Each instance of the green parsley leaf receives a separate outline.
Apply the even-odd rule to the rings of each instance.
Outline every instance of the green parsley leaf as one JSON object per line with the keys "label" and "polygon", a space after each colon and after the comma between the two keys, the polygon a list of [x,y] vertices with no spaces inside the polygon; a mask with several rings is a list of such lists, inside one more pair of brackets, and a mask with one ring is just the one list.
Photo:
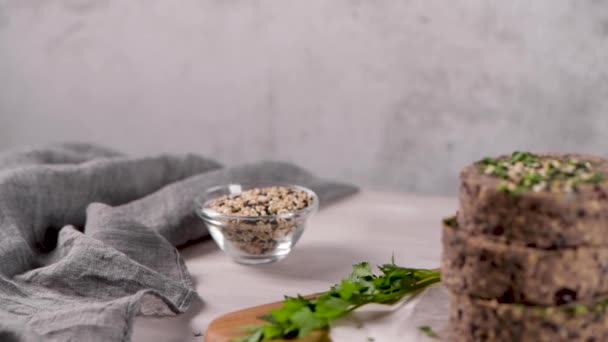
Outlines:
{"label": "green parsley leaf", "polygon": [[264,325],[263,328],[263,334],[264,338],[269,339],[277,338],[281,336],[282,336],[283,330],[280,326],[274,325]]}
{"label": "green parsley leaf", "polygon": [[345,278],[337,288],[336,286],[336,291],[337,291],[341,298],[347,301],[351,299],[355,290],[357,289],[357,286],[352,282],[346,279]]}
{"label": "green parsley leaf", "polygon": [[431,338],[437,338],[439,337],[437,333],[436,334],[430,326],[421,326],[420,325],[419,330]]}
{"label": "green parsley leaf", "polygon": [[263,326],[259,326],[254,329],[253,328],[255,327],[246,327],[245,331],[246,330],[249,331],[251,334],[247,336],[236,338],[231,341],[234,342],[257,342],[261,341],[264,335],[264,328]]}
{"label": "green parsley leaf", "polygon": [[373,275],[370,265],[366,262],[364,262],[357,264],[353,265],[353,270],[349,278],[352,281],[356,281],[361,278],[364,278],[369,277]]}
{"label": "green parsley leaf", "polygon": [[351,307],[351,303],[338,297],[330,296],[327,300],[317,301],[317,304],[315,308],[315,315],[322,318],[329,319],[333,319],[341,317],[344,311],[346,311]]}

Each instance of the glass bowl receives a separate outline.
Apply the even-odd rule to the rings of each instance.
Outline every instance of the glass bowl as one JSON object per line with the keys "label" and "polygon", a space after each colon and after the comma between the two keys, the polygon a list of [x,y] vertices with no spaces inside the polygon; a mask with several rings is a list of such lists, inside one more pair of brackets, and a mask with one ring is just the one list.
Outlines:
{"label": "glass bowl", "polygon": [[[229,184],[208,189],[205,193],[195,199],[195,209],[197,214],[205,223],[212,237],[221,249],[235,261],[242,264],[260,264],[276,262],[286,257],[300,238],[305,228],[307,221],[318,208],[319,200],[316,194],[309,189],[300,186],[279,184],[261,185]],[[225,195],[236,196],[247,190],[255,188],[265,188],[271,186],[279,186],[308,193],[312,199],[312,204],[299,210],[280,214],[261,216],[244,216],[224,214],[209,208],[209,203],[214,200]]]}

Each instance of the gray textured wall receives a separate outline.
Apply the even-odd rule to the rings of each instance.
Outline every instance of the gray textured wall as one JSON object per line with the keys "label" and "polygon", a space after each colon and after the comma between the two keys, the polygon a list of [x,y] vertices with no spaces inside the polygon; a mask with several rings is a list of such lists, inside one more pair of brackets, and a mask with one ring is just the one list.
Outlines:
{"label": "gray textured wall", "polygon": [[432,193],[455,193],[458,169],[480,156],[521,149],[608,153],[604,135],[608,128],[608,3],[600,0],[520,0],[498,1],[476,0],[273,0],[182,0],[0,0],[0,148],[62,140],[92,140],[138,154],[162,151],[197,151],[231,164],[265,158],[293,160],[327,176],[337,177],[374,188]]}

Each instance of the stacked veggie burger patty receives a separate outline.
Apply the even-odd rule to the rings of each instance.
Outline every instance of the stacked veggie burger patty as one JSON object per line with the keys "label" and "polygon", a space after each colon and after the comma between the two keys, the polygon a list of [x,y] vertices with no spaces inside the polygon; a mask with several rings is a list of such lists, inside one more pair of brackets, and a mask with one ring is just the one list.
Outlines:
{"label": "stacked veggie burger patty", "polygon": [[485,159],[467,167],[461,172],[460,207],[457,216],[444,220],[443,237],[442,280],[451,293],[449,341],[608,341],[608,181],[608,159],[578,154],[535,154],[524,152],[516,152],[509,156]]}

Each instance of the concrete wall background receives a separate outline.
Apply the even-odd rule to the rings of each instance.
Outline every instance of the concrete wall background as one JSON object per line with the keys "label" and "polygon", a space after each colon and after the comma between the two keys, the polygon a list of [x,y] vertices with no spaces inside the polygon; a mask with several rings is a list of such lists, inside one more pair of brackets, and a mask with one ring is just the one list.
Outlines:
{"label": "concrete wall background", "polygon": [[541,0],[531,1],[443,0],[214,0],[0,0],[0,148],[62,140],[95,141],[136,154],[193,151],[212,156],[228,164],[264,159],[292,160],[323,175],[351,181],[374,189],[431,193],[455,193],[459,168],[482,156],[520,149],[585,152],[608,155],[608,127],[608,3],[600,0]]}

